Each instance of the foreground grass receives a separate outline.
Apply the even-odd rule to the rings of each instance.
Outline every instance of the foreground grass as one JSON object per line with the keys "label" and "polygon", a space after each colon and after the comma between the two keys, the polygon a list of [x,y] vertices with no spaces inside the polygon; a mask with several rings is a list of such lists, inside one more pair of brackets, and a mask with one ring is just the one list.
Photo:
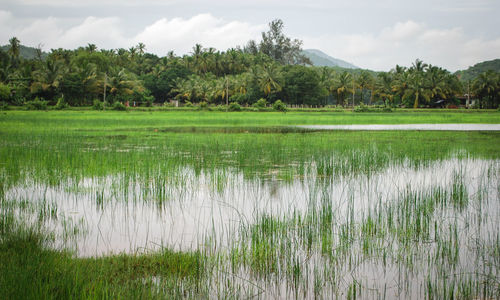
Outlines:
{"label": "foreground grass", "polygon": [[[499,261],[498,232],[487,232],[488,238],[475,244],[472,252],[485,267],[478,273],[466,273],[461,270],[459,252],[468,249],[458,237],[458,232],[476,238],[477,220],[469,218],[486,214],[488,205],[494,208],[498,200],[489,196],[487,187],[469,199],[463,173],[458,173],[448,188],[437,187],[427,190],[412,187],[402,192],[399,201],[362,213],[361,217],[337,215],[334,207],[335,195],[330,195],[329,185],[339,178],[360,175],[369,176],[390,166],[405,165],[418,169],[449,158],[490,160],[483,184],[498,189],[500,132],[349,131],[313,132],[266,127],[296,124],[457,123],[499,123],[499,113],[406,113],[384,114],[320,113],[292,113],[140,112],[70,112],[7,112],[0,115],[0,298],[14,299],[85,298],[199,298],[220,297],[235,298],[258,295],[267,287],[283,286],[296,298],[326,295],[351,299],[369,292],[351,272],[365,261],[376,261],[395,266],[407,277],[421,265],[430,266],[425,290],[418,295],[430,298],[493,298],[499,296],[498,281]],[[51,232],[43,232],[44,209],[40,210],[41,221],[30,227],[15,215],[32,206],[36,214],[38,207],[28,199],[9,199],[5,194],[11,187],[35,184],[77,190],[82,179],[120,174],[120,181],[113,187],[124,193],[137,181],[150,201],[166,201],[160,188],[179,185],[186,190],[193,188],[181,178],[175,178],[185,168],[193,169],[195,176],[203,174],[218,181],[214,184],[223,190],[230,172],[241,173],[249,180],[279,179],[279,184],[284,185],[311,175],[318,176],[318,181],[311,184],[311,193],[304,202],[313,204],[304,215],[294,214],[282,218],[264,215],[256,216],[256,223],[242,223],[241,239],[226,249],[212,249],[206,252],[179,252],[164,250],[149,254],[126,254],[97,258],[79,258],[51,247]],[[237,283],[242,268],[253,282]],[[321,193],[321,202],[316,204],[314,193]],[[408,285],[412,278],[403,278],[401,286]],[[321,257],[320,263],[314,264],[311,257]],[[352,216],[359,208],[351,206]],[[352,274],[347,280],[342,274]],[[379,293],[379,298],[390,297]],[[466,209],[473,205],[472,213]]]}
{"label": "foreground grass", "polygon": [[59,251],[50,249],[46,234],[32,229],[4,229],[0,238],[0,296],[5,299],[87,299],[91,298],[102,299],[110,298],[115,299],[130,299],[163,298],[167,295],[174,298],[195,297],[200,288],[199,284],[205,271],[205,258],[199,253],[177,252],[166,250],[157,253],[146,255],[122,255],[100,258],[76,258],[64,251]]}

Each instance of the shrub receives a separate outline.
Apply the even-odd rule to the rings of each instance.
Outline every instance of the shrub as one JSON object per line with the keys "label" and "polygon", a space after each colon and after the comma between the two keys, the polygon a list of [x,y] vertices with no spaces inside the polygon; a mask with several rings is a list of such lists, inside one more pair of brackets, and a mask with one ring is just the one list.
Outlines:
{"label": "shrub", "polygon": [[215,110],[220,111],[225,111],[229,108],[225,105],[217,105],[215,108]]}
{"label": "shrub", "polygon": [[0,102],[0,110],[8,110],[9,108],[7,102],[1,101]]}
{"label": "shrub", "polygon": [[57,103],[54,108],[58,110],[62,110],[63,109],[68,108],[70,107],[68,103],[64,100],[64,97],[60,97],[57,102]]}
{"label": "shrub", "polygon": [[191,102],[187,100],[187,102],[186,100],[184,106],[187,107],[191,107],[195,106],[191,103],[193,102]]}
{"label": "shrub", "polygon": [[199,108],[202,109],[208,109],[208,103],[205,101],[203,101],[199,103]]}
{"label": "shrub", "polygon": [[97,99],[96,98],[93,102],[93,104],[92,108],[95,110],[104,110],[105,107],[104,102],[102,102]]}
{"label": "shrub", "polygon": [[259,111],[267,109],[266,108],[267,104],[267,100],[263,98],[260,99],[252,105],[254,107],[258,109]]}
{"label": "shrub", "polygon": [[112,108],[113,110],[122,111],[126,111],[127,109],[127,107],[125,105],[118,101],[116,101],[115,103],[114,101]]}
{"label": "shrub", "polygon": [[284,112],[288,111],[287,110],[286,104],[284,103],[280,100],[276,100],[273,104],[272,106],[274,110]]}
{"label": "shrub", "polygon": [[369,112],[372,110],[369,107],[364,105],[364,103],[359,104],[361,105],[355,107],[354,110],[354,112]]}
{"label": "shrub", "polygon": [[241,106],[236,102],[231,102],[229,105],[228,110],[231,111],[241,111]]}
{"label": "shrub", "polygon": [[27,110],[46,110],[47,108],[47,101],[40,100],[37,96],[34,100],[25,102],[25,106]]}

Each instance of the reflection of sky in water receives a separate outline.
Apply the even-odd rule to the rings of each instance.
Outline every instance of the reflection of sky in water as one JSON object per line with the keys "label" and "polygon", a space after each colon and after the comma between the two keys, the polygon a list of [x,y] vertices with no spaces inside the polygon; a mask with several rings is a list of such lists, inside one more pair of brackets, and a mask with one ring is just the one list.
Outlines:
{"label": "reflection of sky in water", "polygon": [[[88,256],[122,252],[140,252],[146,249],[155,249],[162,245],[170,248],[186,250],[201,247],[211,236],[218,244],[218,249],[237,237],[240,224],[252,224],[262,214],[286,216],[295,212],[304,214],[311,206],[318,205],[325,197],[331,201],[335,215],[343,219],[351,200],[358,218],[374,206],[397,198],[409,188],[416,191],[439,187],[449,189],[456,175],[461,174],[467,186],[467,191],[472,198],[477,193],[480,186],[486,185],[489,190],[489,199],[498,199],[498,161],[492,161],[472,159],[466,160],[452,159],[433,163],[417,169],[395,165],[375,174],[333,178],[321,178],[311,174],[288,182],[270,179],[262,180],[247,180],[240,174],[227,171],[215,176],[203,173],[197,177],[191,169],[182,169],[175,180],[166,179],[161,186],[154,187],[154,182],[148,183],[150,189],[145,189],[140,183],[131,181],[125,189],[120,187],[121,176],[80,180],[78,184],[55,188],[28,184],[12,188],[6,192],[6,199],[29,199],[34,202],[56,203],[58,209],[59,223],[63,219],[77,225],[81,219],[86,230],[86,235],[77,237],[77,248],[79,256]],[[498,201],[486,201],[481,211],[489,213],[482,225],[486,231],[498,232],[500,223]],[[470,204],[465,215],[469,217],[474,214],[475,206]],[[159,194],[154,192],[155,188],[162,191],[162,199],[158,200]],[[494,172],[488,175],[488,169],[493,166]],[[219,184],[214,180],[219,177]]]}
{"label": "reflection of sky in water", "polygon": [[443,131],[500,131],[500,124],[392,124],[362,125],[357,124],[355,125],[301,125],[296,127],[305,129],[322,130],[371,130],[369,131],[378,130],[420,130]]}

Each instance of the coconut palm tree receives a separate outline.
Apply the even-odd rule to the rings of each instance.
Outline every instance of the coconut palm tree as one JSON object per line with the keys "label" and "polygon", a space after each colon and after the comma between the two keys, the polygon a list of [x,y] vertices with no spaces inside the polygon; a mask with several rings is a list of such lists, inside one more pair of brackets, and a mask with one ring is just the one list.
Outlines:
{"label": "coconut palm tree", "polygon": [[481,101],[481,107],[498,107],[500,96],[500,74],[491,70],[481,73],[474,81],[472,87],[473,92],[477,95]]}
{"label": "coconut palm tree", "polygon": [[140,41],[136,47],[137,50],[139,55],[141,56],[144,55],[146,48],[145,44],[141,42]]}
{"label": "coconut palm tree", "polygon": [[393,77],[392,73],[384,72],[378,74],[375,84],[374,94],[382,99],[382,100],[387,101],[387,100],[392,102],[394,97],[393,82]]}
{"label": "coconut palm tree", "polygon": [[435,66],[429,65],[426,74],[426,78],[431,99],[436,100],[440,98],[446,99],[447,97],[448,86],[446,80],[447,71]]}
{"label": "coconut palm tree", "polygon": [[408,99],[414,99],[414,108],[418,108],[419,104],[424,100],[428,102],[430,99],[432,94],[428,87],[428,85],[426,82],[426,78],[419,72],[413,72],[415,73],[410,73],[408,85],[403,95],[403,99],[407,100]]}
{"label": "coconut palm tree", "polygon": [[345,71],[344,70],[337,78],[335,85],[335,89],[337,93],[342,105],[346,104],[345,103],[346,93],[352,89],[352,78],[351,74]]}
{"label": "coconut palm tree", "polygon": [[[368,71],[364,70],[362,70],[357,80],[358,87],[360,88],[361,92],[361,101],[360,101],[362,104],[364,97],[364,90],[366,89],[370,90],[370,95],[371,93],[372,95],[371,90],[373,87],[373,77]],[[371,103],[371,94],[370,96],[370,105]]]}
{"label": "coconut palm tree", "polygon": [[114,68],[116,69],[112,69],[112,75],[105,78],[106,86],[109,90],[109,94],[113,96],[116,100],[117,97],[122,97],[127,95],[131,95],[135,92],[142,92],[144,89],[140,81],[136,79],[134,74],[128,72],[124,69],[118,69]]}
{"label": "coconut palm tree", "polygon": [[59,60],[48,59],[42,66],[42,68],[35,71],[32,73],[33,81],[30,88],[32,93],[36,94],[39,93],[43,93],[50,97],[54,97],[57,93],[60,85],[62,81],[66,68],[64,64]]}
{"label": "coconut palm tree", "polygon": [[409,68],[410,72],[414,71],[420,73],[421,73],[425,72],[428,66],[428,64],[424,63],[422,60],[418,59],[417,58],[413,64],[412,62],[412,67]]}
{"label": "coconut palm tree", "polygon": [[282,90],[282,85],[283,77],[280,69],[278,65],[274,63],[266,64],[258,68],[257,76],[257,81],[259,86],[266,96],[268,96],[273,93],[278,92]]}
{"label": "coconut palm tree", "polygon": [[10,55],[11,59],[11,64],[15,67],[17,67],[19,64],[20,50],[20,43],[19,39],[16,38],[18,37],[11,37],[13,38],[9,39],[9,47],[8,54]]}

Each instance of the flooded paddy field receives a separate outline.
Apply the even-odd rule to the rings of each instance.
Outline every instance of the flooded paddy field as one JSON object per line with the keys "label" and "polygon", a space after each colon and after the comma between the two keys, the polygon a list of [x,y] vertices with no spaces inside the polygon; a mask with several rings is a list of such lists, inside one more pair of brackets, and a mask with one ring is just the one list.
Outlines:
{"label": "flooded paddy field", "polygon": [[417,299],[426,298],[495,299],[500,295],[500,132],[402,131],[326,131],[294,130],[265,126],[175,127],[171,125],[133,128],[129,126],[112,130],[50,124],[48,131],[26,123],[23,128],[0,130],[0,234],[0,291],[8,298],[23,296],[142,298],[222,298]]}

